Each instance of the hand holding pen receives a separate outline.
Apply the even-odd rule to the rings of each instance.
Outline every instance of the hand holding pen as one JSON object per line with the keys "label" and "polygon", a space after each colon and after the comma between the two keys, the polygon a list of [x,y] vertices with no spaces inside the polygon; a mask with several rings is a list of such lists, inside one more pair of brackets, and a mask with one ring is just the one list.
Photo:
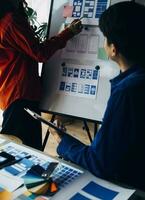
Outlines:
{"label": "hand holding pen", "polygon": [[79,34],[82,30],[83,26],[81,20],[83,17],[79,18],[81,19],[76,19],[72,21],[73,22],[69,25],[68,29],[69,28],[74,35],[75,35]]}

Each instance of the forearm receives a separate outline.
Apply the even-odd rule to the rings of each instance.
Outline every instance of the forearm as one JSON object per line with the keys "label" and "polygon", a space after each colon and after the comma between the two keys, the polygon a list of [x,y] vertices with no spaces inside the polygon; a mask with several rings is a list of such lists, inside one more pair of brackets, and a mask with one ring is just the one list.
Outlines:
{"label": "forearm", "polygon": [[97,176],[102,177],[103,177],[102,167],[100,163],[101,163],[98,159],[97,154],[96,156],[97,152],[90,146],[88,146],[82,143],[78,140],[71,136],[67,134],[63,136],[57,148],[57,153],[64,158],[64,159],[69,160],[78,165],[88,170]]}

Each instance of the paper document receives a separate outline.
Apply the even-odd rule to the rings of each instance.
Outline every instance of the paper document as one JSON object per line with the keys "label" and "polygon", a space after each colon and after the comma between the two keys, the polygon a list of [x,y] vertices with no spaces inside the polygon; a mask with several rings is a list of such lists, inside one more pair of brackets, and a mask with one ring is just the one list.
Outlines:
{"label": "paper document", "polygon": [[6,140],[2,138],[0,138],[0,144],[4,143]]}
{"label": "paper document", "polygon": [[97,70],[96,71],[95,66],[82,65],[76,64],[78,65],[67,63],[65,63],[65,66],[61,66],[60,77],[60,79],[58,87],[58,94],[68,95],[73,96],[82,97],[91,99],[95,99],[97,95],[98,84],[99,78],[99,70]]}
{"label": "paper document", "polygon": [[1,171],[0,174],[0,187],[5,189],[10,192],[12,192],[16,190],[18,188],[24,184],[24,183],[23,179],[15,176],[13,176],[9,174],[7,174]]}
{"label": "paper document", "polygon": [[69,200],[85,199],[92,200],[102,200],[100,199],[107,200],[113,200],[118,199],[123,200],[124,198],[127,199],[135,192],[132,190],[127,190],[119,188],[112,188],[108,187],[109,185],[106,187],[105,185],[101,185],[101,184],[94,182],[96,181],[91,181],[84,187],[80,190],[81,191],[77,193]]}
{"label": "paper document", "polygon": [[86,0],[82,1],[83,0],[69,0],[70,5],[72,5],[73,9],[70,13],[69,11],[69,15],[65,15],[67,16],[67,21],[70,22],[71,22],[72,19],[79,18],[82,16],[84,17],[83,24],[96,25],[98,25],[98,19],[99,19],[101,15],[110,4],[110,0],[89,0],[91,1]]}
{"label": "paper document", "polygon": [[112,183],[96,177],[91,174],[88,174],[88,176],[81,177],[79,181],[80,182],[76,182],[72,183],[70,187],[69,186],[65,192],[65,196],[63,190],[59,193],[54,196],[56,198],[52,198],[52,200],[62,199],[65,200],[127,200],[132,196],[135,191],[136,190],[124,188]]}
{"label": "paper document", "polygon": [[98,56],[99,51],[98,53],[99,48],[103,48],[104,44],[104,37],[99,28],[97,27],[87,27],[82,30],[82,32],[70,40],[68,42],[66,46],[62,51],[61,58],[64,59],[70,59],[91,60],[96,60]]}

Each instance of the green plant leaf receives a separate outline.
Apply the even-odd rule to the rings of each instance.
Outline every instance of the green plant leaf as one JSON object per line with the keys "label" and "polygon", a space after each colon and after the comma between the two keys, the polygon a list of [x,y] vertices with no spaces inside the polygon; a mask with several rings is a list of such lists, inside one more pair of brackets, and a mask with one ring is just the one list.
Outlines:
{"label": "green plant leaf", "polygon": [[37,12],[30,7],[27,7],[25,10],[26,14],[27,14],[30,25],[32,26],[36,34],[36,37],[39,37],[40,41],[44,41],[46,38],[47,33],[48,25],[46,22],[39,24],[39,22],[37,20]]}

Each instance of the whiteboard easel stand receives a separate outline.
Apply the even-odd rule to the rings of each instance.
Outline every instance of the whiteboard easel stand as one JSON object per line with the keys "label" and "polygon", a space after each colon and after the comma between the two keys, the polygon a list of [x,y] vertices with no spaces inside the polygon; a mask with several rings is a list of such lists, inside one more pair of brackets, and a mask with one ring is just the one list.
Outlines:
{"label": "whiteboard easel stand", "polygon": [[[87,135],[89,139],[89,140],[91,144],[93,140],[91,135],[90,130],[88,126],[87,121],[89,121],[93,123],[94,123],[94,136],[95,136],[98,130],[98,125],[99,125],[103,122],[91,120],[90,119],[86,119],[78,117],[67,115],[62,114],[58,113],[49,112],[50,115],[51,113],[52,115],[51,120],[49,121],[54,122],[56,116],[58,115],[63,117],[63,116],[67,117],[65,116],[71,117],[75,119],[78,119],[82,121],[83,123],[83,131],[84,129],[87,133]],[[48,127],[43,143],[42,146],[42,150],[43,152],[45,148],[48,140],[49,138],[50,132]],[[41,110],[41,112],[45,112],[45,113],[47,112],[48,113],[48,111],[44,110],[46,111],[42,110],[44,111]]]}
{"label": "whiteboard easel stand", "polygon": [[[92,139],[89,128],[87,124],[87,121],[90,121],[94,123],[94,137],[96,134],[98,129],[98,125],[102,123],[100,122],[88,119],[81,118],[79,117],[75,117],[76,118],[82,120],[84,125],[83,128],[83,130],[86,130],[88,137],[90,141],[91,144],[92,140]],[[53,10],[54,0],[51,0],[50,11],[48,21],[48,27],[47,34],[47,38],[49,38],[50,33],[50,29],[51,25],[52,17]],[[46,135],[43,142],[42,146],[42,150],[43,152],[47,143],[48,137],[49,139],[49,136],[50,132],[48,127],[46,134]],[[52,114],[51,122],[54,122],[55,118],[56,115],[60,115],[60,112],[59,114],[55,113],[49,113]],[[89,27],[85,27],[86,30]],[[73,117],[75,116],[70,116],[68,117],[71,117],[75,118]],[[43,67],[44,65],[46,63],[43,63]],[[43,111],[41,112],[45,112],[47,111]]]}
{"label": "whiteboard easel stand", "polygon": [[[53,10],[54,0],[51,0],[50,11],[48,19],[48,23],[47,34],[47,40],[49,37],[50,33],[50,29],[51,25],[52,17]],[[43,64],[44,64],[44,63],[43,62]]]}
{"label": "whiteboard easel stand", "polygon": [[[49,37],[51,24],[52,18],[53,9],[54,1],[55,0],[51,0],[50,9],[49,18],[48,16],[48,21],[47,36],[47,40]],[[43,142],[42,146],[42,150],[43,152],[47,143],[48,138],[50,133],[49,129],[47,129],[46,135]],[[51,122],[53,122],[55,118],[55,115],[53,115],[51,119]],[[43,67],[45,63],[43,63],[43,66],[41,67]]]}
{"label": "whiteboard easel stand", "polygon": [[[45,148],[50,134],[49,128],[48,128],[43,142],[42,146],[42,150],[43,152]],[[53,114],[50,121],[53,123],[55,119],[55,115]]]}
{"label": "whiteboard easel stand", "polygon": [[90,141],[90,143],[92,143],[92,139],[89,128],[87,124],[87,121],[85,120],[83,120],[84,125],[83,129],[86,130],[88,137]]}

